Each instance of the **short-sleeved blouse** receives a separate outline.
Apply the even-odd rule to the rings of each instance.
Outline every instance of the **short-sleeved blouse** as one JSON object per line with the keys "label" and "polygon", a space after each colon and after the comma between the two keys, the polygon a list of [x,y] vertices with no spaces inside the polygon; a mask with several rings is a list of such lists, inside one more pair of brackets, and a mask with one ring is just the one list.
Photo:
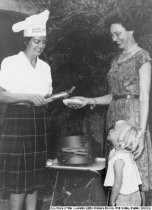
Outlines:
{"label": "short-sleeved blouse", "polygon": [[114,174],[114,167],[115,161],[120,160],[121,160],[124,162],[122,182],[120,193],[125,194],[129,194],[135,192],[139,190],[139,185],[141,185],[141,180],[137,166],[133,157],[132,153],[128,151],[115,151],[115,149],[114,148],[111,152],[115,154],[110,158],[109,158],[107,174],[104,182],[104,186],[113,186],[114,182],[115,175]]}
{"label": "short-sleeved blouse", "polygon": [[13,93],[17,93],[36,94],[40,94],[44,96],[45,95],[49,93],[51,94],[52,92],[52,83],[51,70],[49,65],[45,62],[39,58],[37,58],[37,60],[35,68],[33,68],[33,67],[23,52],[22,51],[18,53],[18,54],[10,56],[6,58],[2,61],[0,75],[0,86],[9,91]]}

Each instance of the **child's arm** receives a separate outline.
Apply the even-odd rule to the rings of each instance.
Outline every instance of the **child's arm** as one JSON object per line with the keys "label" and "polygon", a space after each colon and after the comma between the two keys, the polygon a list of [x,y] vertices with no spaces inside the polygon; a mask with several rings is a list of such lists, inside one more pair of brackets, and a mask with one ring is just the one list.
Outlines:
{"label": "child's arm", "polygon": [[123,173],[124,161],[120,159],[118,160],[116,160],[113,167],[114,167],[114,183],[112,189],[111,197],[110,198],[110,204],[111,206],[115,206],[115,202],[118,195],[120,191],[122,185]]}

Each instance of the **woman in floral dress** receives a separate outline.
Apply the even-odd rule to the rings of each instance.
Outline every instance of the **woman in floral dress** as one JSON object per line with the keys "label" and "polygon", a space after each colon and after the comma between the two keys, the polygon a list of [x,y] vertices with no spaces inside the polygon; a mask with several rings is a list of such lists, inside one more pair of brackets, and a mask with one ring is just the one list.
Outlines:
{"label": "woman in floral dress", "polygon": [[147,126],[149,111],[149,98],[151,79],[151,59],[148,52],[143,49],[139,47],[134,38],[134,31],[129,24],[128,20],[124,21],[116,16],[111,18],[109,22],[110,32],[112,36],[113,41],[116,42],[119,48],[122,52],[114,58],[112,62],[111,67],[107,75],[108,80],[109,84],[109,94],[104,96],[93,98],[79,97],[75,97],[81,100],[82,104],[80,105],[71,104],[68,106],[75,108],[80,108],[86,105],[109,105],[107,116],[107,130],[118,120],[127,120],[134,123],[138,125],[140,130],[140,143],[137,151],[135,151],[135,156],[141,177],[142,181],[142,185],[143,205],[145,205],[144,192],[152,189],[152,151],[150,135],[148,125]]}

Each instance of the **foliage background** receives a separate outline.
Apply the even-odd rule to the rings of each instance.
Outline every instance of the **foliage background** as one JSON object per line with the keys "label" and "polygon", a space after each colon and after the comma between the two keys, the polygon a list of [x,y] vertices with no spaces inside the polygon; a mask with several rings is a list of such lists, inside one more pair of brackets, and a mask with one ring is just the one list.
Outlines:
{"label": "foliage background", "polygon": [[[117,51],[113,43],[105,26],[105,21],[107,18],[115,13],[119,13],[119,15],[124,17],[129,16],[135,27],[139,45],[150,52],[152,56],[152,0],[31,0],[39,12],[47,8],[50,10],[50,18],[48,22],[48,45],[43,56],[51,66],[52,71],[54,92],[58,92],[70,88],[75,85],[76,89],[73,95],[83,95],[88,97],[105,95],[108,91],[108,87],[106,78],[106,74],[110,66],[110,62]],[[101,144],[101,150],[103,154],[104,134],[104,127],[107,107],[97,107],[92,111],[87,107],[77,111],[71,110],[64,106],[59,100],[51,108],[52,118],[56,124],[55,126],[58,136],[85,133],[90,134],[95,136],[95,140]]]}

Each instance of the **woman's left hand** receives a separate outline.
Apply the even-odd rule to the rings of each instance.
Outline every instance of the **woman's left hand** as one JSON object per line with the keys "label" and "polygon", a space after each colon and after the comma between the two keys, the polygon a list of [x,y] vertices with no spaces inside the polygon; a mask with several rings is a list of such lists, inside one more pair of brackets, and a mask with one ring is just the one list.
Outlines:
{"label": "woman's left hand", "polygon": [[141,137],[137,137],[141,139],[139,139],[139,144],[137,148],[134,152],[133,155],[134,153],[134,157],[136,161],[139,157],[140,159],[141,154],[142,155],[145,148],[144,136],[139,136]]}

